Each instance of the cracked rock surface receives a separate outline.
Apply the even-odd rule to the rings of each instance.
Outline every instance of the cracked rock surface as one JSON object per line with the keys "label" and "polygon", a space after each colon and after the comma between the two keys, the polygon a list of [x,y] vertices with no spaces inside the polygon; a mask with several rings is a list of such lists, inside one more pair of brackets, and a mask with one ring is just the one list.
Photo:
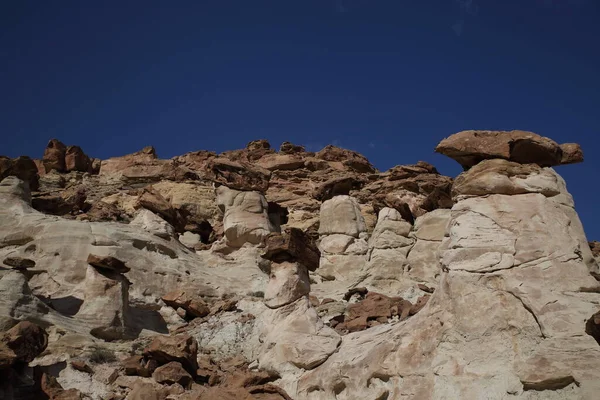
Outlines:
{"label": "cracked rock surface", "polygon": [[50,140],[43,160],[0,158],[0,339],[0,398],[155,399],[391,400],[420,399],[597,399],[600,392],[600,245],[587,239],[565,182],[550,166],[583,161],[579,145],[561,144],[529,132],[463,131],[444,140],[437,148],[466,167],[456,179],[442,176],[428,163],[398,166],[380,174],[361,154],[330,145],[315,154],[286,141],[277,152],[266,140],[253,141],[243,149],[217,154],[200,150],[164,161],[151,146],[129,155],[102,161],[86,155],[81,148]]}

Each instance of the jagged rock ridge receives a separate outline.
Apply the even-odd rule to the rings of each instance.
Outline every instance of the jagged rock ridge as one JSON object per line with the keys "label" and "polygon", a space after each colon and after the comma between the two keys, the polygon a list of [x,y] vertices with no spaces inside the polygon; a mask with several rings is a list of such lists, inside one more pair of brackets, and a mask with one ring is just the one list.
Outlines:
{"label": "jagged rock ridge", "polygon": [[447,399],[452,398],[593,399],[599,391],[600,291],[596,244],[588,244],[564,181],[550,166],[583,161],[581,149],[575,144],[563,145],[529,132],[462,131],[442,141],[436,150],[457,160],[467,169],[454,180],[439,174],[432,165],[421,162],[380,173],[361,154],[329,145],[315,154],[285,141],[277,152],[264,140],[251,142],[243,149],[217,154],[200,150],[165,161],[150,146],[134,154],[104,160],[90,159],[81,148],[50,140],[42,160],[0,158],[0,331],[0,368],[8,372],[0,385],[0,397],[171,399]]}

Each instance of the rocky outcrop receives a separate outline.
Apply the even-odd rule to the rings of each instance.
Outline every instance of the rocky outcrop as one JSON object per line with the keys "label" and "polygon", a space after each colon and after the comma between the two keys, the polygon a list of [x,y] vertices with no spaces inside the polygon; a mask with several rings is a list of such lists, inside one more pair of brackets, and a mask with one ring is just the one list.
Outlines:
{"label": "rocky outcrop", "polygon": [[319,267],[320,253],[313,239],[299,229],[295,228],[288,228],[285,232],[279,233],[272,233],[266,237],[265,244],[265,249],[261,255],[265,259],[275,262],[282,262],[286,261],[299,262],[311,271],[315,271]]}
{"label": "rocky outcrop", "polygon": [[37,190],[39,186],[39,179],[37,167],[34,162],[28,157],[23,156],[13,159],[7,158],[9,157],[0,156],[0,181],[9,176],[14,176],[25,182],[27,182],[31,190]]}
{"label": "rocky outcrop", "polygon": [[549,167],[564,164],[583,162],[583,154],[579,145],[573,143],[560,145],[550,139],[531,132],[515,130],[511,131],[484,131],[470,130],[457,133],[441,141],[436,148],[436,152],[443,154],[455,160],[467,169],[486,159],[503,159],[523,164],[536,164],[543,167]]}
{"label": "rocky outcrop", "polygon": [[[379,172],[361,155],[331,145],[316,154],[287,142],[277,152],[264,140],[251,142],[243,149],[217,154],[203,150],[162,161],[150,147],[135,154],[104,161],[99,176],[78,170],[87,162],[80,148],[64,146],[64,170],[43,171],[38,189],[22,181],[38,175],[12,172],[0,182],[0,332],[28,322],[43,326],[48,335],[25,334],[21,362],[10,348],[0,344],[0,398],[36,398],[35,385],[49,398],[194,399],[198,398],[347,399],[396,399],[503,398],[530,399],[597,398],[600,380],[598,246],[588,243],[563,179],[546,165],[576,162],[582,158],[578,145],[561,145],[529,133],[501,135],[475,133],[453,139],[451,154],[468,168],[454,180],[440,175],[432,165],[422,162]],[[55,142],[45,161],[60,165],[61,146]],[[19,384],[6,392],[5,380]],[[0,157],[0,166],[13,164]],[[499,143],[509,137],[508,149]]]}
{"label": "rocky outcrop", "polygon": [[277,232],[280,228],[272,224],[268,214],[268,204],[264,196],[257,192],[243,192],[230,189],[224,186],[220,186],[217,190],[217,203],[224,213],[223,220],[223,225],[226,244],[231,247],[238,248],[246,243],[255,244],[262,243],[265,238],[272,232]]}

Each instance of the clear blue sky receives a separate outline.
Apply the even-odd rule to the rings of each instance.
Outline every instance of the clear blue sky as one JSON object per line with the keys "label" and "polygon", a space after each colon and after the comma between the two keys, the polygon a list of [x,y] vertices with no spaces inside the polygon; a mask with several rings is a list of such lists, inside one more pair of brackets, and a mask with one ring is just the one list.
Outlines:
{"label": "clear blue sky", "polygon": [[1,120],[0,155],[40,157],[48,139],[55,137],[68,144],[78,144],[93,157],[106,158],[135,151],[146,145],[154,145],[162,158],[200,149],[219,151],[242,147],[251,139],[266,138],[275,146],[286,140],[317,150],[330,143],[362,152],[380,169],[423,160],[434,163],[440,171],[453,177],[461,171],[457,163],[432,152],[443,137],[464,129],[528,129],[562,142],[575,141],[583,145],[586,163],[559,168],[574,195],[589,238],[600,239],[600,216],[596,211],[600,150],[597,138],[600,130],[600,0],[359,0],[79,1],[21,1],[3,2],[0,11],[0,114]]}

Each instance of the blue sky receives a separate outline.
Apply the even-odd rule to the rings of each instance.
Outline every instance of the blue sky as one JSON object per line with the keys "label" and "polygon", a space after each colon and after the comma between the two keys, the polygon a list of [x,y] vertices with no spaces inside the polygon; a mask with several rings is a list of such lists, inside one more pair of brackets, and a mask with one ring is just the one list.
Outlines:
{"label": "blue sky", "polygon": [[594,182],[600,171],[600,146],[597,139],[600,127],[600,2],[593,0],[329,0],[134,1],[105,1],[97,2],[69,1],[54,2],[4,1],[0,15],[0,116],[2,123],[0,155],[40,157],[48,139],[55,137],[68,144],[78,144],[91,156],[103,158],[129,153],[153,144],[162,158],[200,149],[219,151],[243,147],[250,139],[267,138],[275,147],[287,140],[316,150],[331,143],[362,152],[380,169],[423,160],[433,163],[441,172],[453,176],[461,172],[458,163],[432,152],[441,139],[463,129],[527,129],[562,142],[580,142],[586,155],[585,163],[557,169],[566,179],[589,238],[600,239],[600,217],[596,211],[598,185]]}

